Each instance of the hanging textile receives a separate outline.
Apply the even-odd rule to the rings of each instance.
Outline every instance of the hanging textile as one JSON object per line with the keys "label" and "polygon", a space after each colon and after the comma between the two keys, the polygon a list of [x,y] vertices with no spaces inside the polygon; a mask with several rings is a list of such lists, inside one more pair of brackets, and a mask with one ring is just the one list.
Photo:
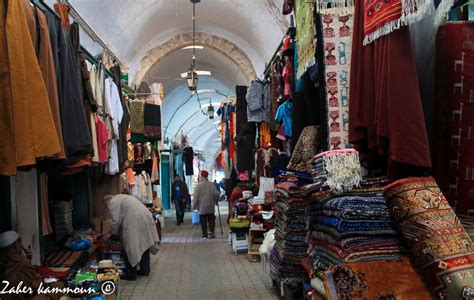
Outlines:
{"label": "hanging textile", "polygon": [[194,152],[192,147],[187,147],[183,149],[183,158],[186,171],[185,172],[186,175],[194,175],[193,164],[194,156]]}
{"label": "hanging textile", "polygon": [[161,109],[159,105],[150,104],[146,103],[144,106],[144,136],[150,141],[156,141],[161,140]]}
{"label": "hanging textile", "polygon": [[62,134],[62,130],[58,94],[57,76],[56,74],[55,63],[52,51],[50,35],[45,14],[37,8],[35,10],[38,23],[38,38],[39,42],[38,49],[38,60],[48,93],[52,113],[61,149],[56,158],[65,158],[64,145]]}
{"label": "hanging textile", "polygon": [[354,29],[351,59],[351,65],[349,115],[349,143],[353,144],[360,152],[370,154],[374,159],[378,158],[386,162],[389,175],[400,176],[407,174],[413,175],[417,172],[431,166],[429,147],[416,72],[408,27],[404,27],[387,36],[382,37],[367,46],[362,46],[364,7],[362,1],[356,1],[354,20]]}
{"label": "hanging textile", "polygon": [[324,25],[323,33],[325,64],[325,72],[328,114],[328,123],[329,133],[328,138],[330,150],[350,148],[348,141],[349,119],[349,97],[351,56],[353,25],[353,11],[350,14],[337,16],[339,15],[329,13],[322,16],[322,21]]}
{"label": "hanging textile", "polygon": [[295,0],[295,9],[296,25],[297,29],[296,38],[298,46],[298,67],[296,73],[297,79],[300,79],[301,77],[308,68],[315,63],[315,55],[314,32],[314,27],[313,8],[314,2],[305,0]]}
{"label": "hanging textile", "polygon": [[131,100],[133,101],[129,101],[131,119],[130,122],[130,130],[132,134],[143,134],[144,132],[144,120],[145,102],[140,100]]}
{"label": "hanging textile", "polygon": [[474,31],[474,24],[464,23],[455,23],[441,26],[438,32],[436,54],[436,86],[435,118],[434,159],[434,170],[440,186],[457,213],[468,214],[474,207],[474,121],[472,117],[474,113],[474,43],[468,38]]}
{"label": "hanging textile", "polygon": [[69,33],[70,30],[70,26],[69,13],[70,9],[68,5],[61,3],[55,3],[53,6],[56,12],[60,17],[62,26],[64,26]]}
{"label": "hanging textile", "polygon": [[379,37],[389,34],[395,30],[399,29],[401,26],[408,25],[409,23],[418,21],[431,11],[432,1],[424,0],[394,0],[390,1],[378,0],[364,0],[364,39],[363,44],[366,45],[372,42]]}
{"label": "hanging textile", "polygon": [[126,100],[123,94],[121,86],[121,69],[119,65],[114,65],[110,70],[114,77],[114,80],[118,87],[118,91],[122,108],[123,114],[122,120],[119,127],[119,131],[118,150],[118,154],[120,165],[127,159],[127,131],[129,126],[130,120],[130,113],[127,105]]}
{"label": "hanging textile", "polygon": [[3,1],[0,6],[0,88],[2,100],[0,106],[1,137],[10,143],[5,142],[0,148],[0,174],[9,175],[15,175],[17,167],[34,165],[37,158],[52,156],[59,153],[61,149],[51,110],[46,87],[40,69],[24,12],[20,1]]}
{"label": "hanging textile", "polygon": [[62,78],[59,95],[61,117],[61,121],[63,132],[63,137],[67,156],[88,154],[93,152],[91,135],[86,118],[79,79],[78,60],[72,43],[68,33],[65,27],[61,26],[58,28],[59,42],[59,54],[60,70]]}
{"label": "hanging textile", "polygon": [[41,220],[42,227],[42,232],[43,236],[50,234],[53,232],[49,210],[49,203],[48,198],[49,200],[48,187],[48,178],[47,174],[43,173],[42,172],[39,176],[39,185],[40,195],[41,207],[42,221]]}

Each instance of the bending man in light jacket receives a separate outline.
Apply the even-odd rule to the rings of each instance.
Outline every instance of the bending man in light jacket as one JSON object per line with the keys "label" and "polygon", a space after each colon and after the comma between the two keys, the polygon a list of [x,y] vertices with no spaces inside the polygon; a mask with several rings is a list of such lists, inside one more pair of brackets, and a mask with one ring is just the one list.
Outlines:
{"label": "bending man in light jacket", "polygon": [[150,250],[156,253],[157,247],[159,240],[156,225],[151,214],[148,209],[141,201],[134,197],[129,195],[120,194],[113,196],[105,196],[104,201],[112,217],[112,225],[109,234],[105,235],[107,239],[111,235],[117,235],[122,232],[123,246],[125,254],[126,275],[124,279],[129,280],[136,280],[137,276],[136,266],[140,263],[140,271],[138,275],[148,276],[150,272]]}
{"label": "bending man in light jacket", "polygon": [[[215,205],[219,198],[219,194],[213,182],[209,182],[207,178],[209,174],[206,170],[200,172],[200,182],[196,187],[194,192],[193,203],[193,209],[198,210],[200,215],[200,220],[202,232],[202,238],[214,238],[215,236],[214,232],[215,228]],[[209,232],[208,229],[208,224],[209,226]]]}

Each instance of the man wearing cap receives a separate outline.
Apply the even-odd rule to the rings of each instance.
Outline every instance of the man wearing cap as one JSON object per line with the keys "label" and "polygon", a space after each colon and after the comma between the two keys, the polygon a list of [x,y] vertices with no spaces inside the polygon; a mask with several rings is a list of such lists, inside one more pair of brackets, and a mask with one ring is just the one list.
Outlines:
{"label": "man wearing cap", "polygon": [[[116,236],[121,233],[125,255],[125,266],[126,266],[124,279],[133,281],[137,279],[137,274],[140,275],[148,276],[150,272],[150,251],[156,251],[159,240],[156,226],[152,215],[139,199],[129,195],[119,194],[114,196],[110,195],[104,197],[104,203],[108,209],[112,217],[112,225],[110,229],[110,233],[105,234],[104,238],[107,239],[112,235]],[[140,264],[140,271],[137,272],[136,267]]]}
{"label": "man wearing cap", "polygon": [[[2,299],[24,299],[25,297],[35,299],[46,299],[55,298],[59,299],[62,295],[58,294],[52,295],[37,294],[38,289],[43,278],[36,272],[36,268],[31,264],[31,248],[25,249],[22,244],[21,239],[17,232],[12,231],[8,231],[0,234],[0,278],[8,283],[7,291],[20,285],[23,287],[19,289],[23,291],[29,290],[26,294],[7,294],[0,297]],[[50,286],[61,288],[65,286],[61,283],[55,283]],[[0,290],[5,289],[5,284],[1,285]]]}
{"label": "man wearing cap", "polygon": [[[215,226],[215,205],[219,198],[219,194],[213,182],[208,181],[208,177],[209,173],[203,169],[200,174],[200,182],[196,187],[194,192],[193,203],[193,209],[198,209],[200,216],[200,220],[202,232],[202,238],[214,238],[215,236],[214,232]],[[207,230],[209,225],[209,231]]]}

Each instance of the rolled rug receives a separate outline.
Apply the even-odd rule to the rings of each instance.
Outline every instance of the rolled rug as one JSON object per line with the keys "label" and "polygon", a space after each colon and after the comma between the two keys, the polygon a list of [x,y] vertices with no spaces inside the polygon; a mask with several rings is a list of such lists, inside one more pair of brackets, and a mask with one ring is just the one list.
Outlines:
{"label": "rolled rug", "polygon": [[474,252],[472,241],[435,181],[432,177],[403,178],[385,187],[384,193],[393,218],[397,221],[400,229],[412,252],[414,261],[425,277],[439,299],[468,299],[474,290]]}

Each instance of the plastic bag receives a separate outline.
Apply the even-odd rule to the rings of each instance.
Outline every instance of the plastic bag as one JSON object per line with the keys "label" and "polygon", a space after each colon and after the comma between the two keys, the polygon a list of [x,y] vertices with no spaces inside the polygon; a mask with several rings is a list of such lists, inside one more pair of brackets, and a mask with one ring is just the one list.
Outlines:
{"label": "plastic bag", "polygon": [[200,219],[199,212],[195,210],[194,212],[193,210],[192,217],[192,224],[195,225],[199,224],[200,223]]}

